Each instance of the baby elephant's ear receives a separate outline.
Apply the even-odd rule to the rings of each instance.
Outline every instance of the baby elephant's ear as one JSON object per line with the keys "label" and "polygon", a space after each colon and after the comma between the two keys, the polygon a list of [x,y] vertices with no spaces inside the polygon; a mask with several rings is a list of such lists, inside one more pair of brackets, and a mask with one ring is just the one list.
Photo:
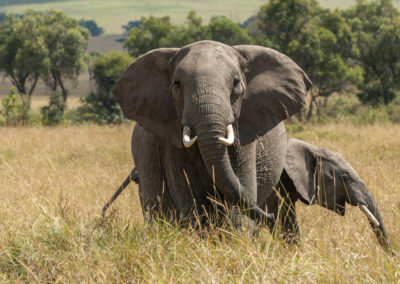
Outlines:
{"label": "baby elephant's ear", "polygon": [[341,177],[335,173],[335,164],[332,158],[337,162],[341,155],[330,150],[318,147],[297,139],[289,138],[288,143],[284,169],[292,181],[296,190],[307,204],[318,204],[341,215],[345,215],[345,202],[349,195],[354,196],[351,193],[351,188],[344,190],[340,186],[336,187],[340,182]]}
{"label": "baby elephant's ear", "polygon": [[288,143],[286,156],[284,168],[291,180],[292,180],[297,192],[299,193],[303,200],[304,200],[309,204],[314,204],[316,200],[315,201],[317,190],[317,168],[319,163],[318,158],[310,147],[312,147],[311,145],[305,142],[295,139],[288,139]]}
{"label": "baby elephant's ear", "polygon": [[175,108],[169,95],[170,76],[168,69],[168,63],[173,56],[179,49],[177,48],[161,48],[149,52],[136,59],[125,71],[117,83],[114,89],[114,93],[117,100],[120,104],[124,114],[127,118],[135,120],[144,128],[179,148],[182,148],[181,137],[181,129]]}
{"label": "baby elephant's ear", "polygon": [[272,49],[259,46],[249,45],[240,45],[234,47],[239,53],[247,64],[244,71],[247,83],[247,91],[243,101],[239,121],[239,128],[240,142],[243,144],[251,143],[257,136],[262,136],[280,122],[285,119],[298,112],[305,103],[306,95],[311,85],[311,81],[302,69],[293,61],[288,57]]}

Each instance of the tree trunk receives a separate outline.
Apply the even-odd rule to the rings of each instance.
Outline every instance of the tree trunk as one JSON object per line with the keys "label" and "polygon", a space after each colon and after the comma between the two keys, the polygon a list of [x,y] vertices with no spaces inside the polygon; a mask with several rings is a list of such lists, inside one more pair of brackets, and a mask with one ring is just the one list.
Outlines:
{"label": "tree trunk", "polygon": [[31,101],[31,97],[36,86],[38,81],[39,77],[35,77],[33,84],[32,84],[30,89],[28,93],[28,102],[30,106]]}
{"label": "tree trunk", "polygon": [[26,92],[24,84],[22,83],[18,80],[17,80],[13,74],[10,74],[12,84],[17,88],[19,94],[25,94]]}
{"label": "tree trunk", "polygon": [[299,121],[299,122],[303,122],[303,113],[301,109],[296,115]]}
{"label": "tree trunk", "polygon": [[315,102],[316,96],[312,96],[311,100],[309,104],[309,108],[307,116],[307,120],[308,122],[311,118],[313,111],[313,105]]}
{"label": "tree trunk", "polygon": [[52,91],[56,91],[57,89],[58,82],[56,74],[53,72],[52,73],[53,80],[52,84],[51,89],[52,87]]}
{"label": "tree trunk", "polygon": [[62,78],[58,78],[58,81],[61,88],[63,100],[65,104],[67,102],[68,92],[68,91],[65,87],[61,79]]}

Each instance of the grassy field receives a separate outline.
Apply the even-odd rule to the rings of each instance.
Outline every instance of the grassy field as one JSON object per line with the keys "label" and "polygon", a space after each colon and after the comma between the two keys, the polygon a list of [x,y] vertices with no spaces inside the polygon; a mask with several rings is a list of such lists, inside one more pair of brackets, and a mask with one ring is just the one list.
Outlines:
{"label": "grassy field", "polygon": [[[219,15],[223,15],[237,22],[242,22],[257,12],[260,6],[267,2],[264,0],[249,0],[245,1],[237,0],[151,0],[115,0],[113,1],[101,0],[8,0],[0,0],[0,12],[7,12],[22,13],[28,9],[42,10],[59,9],[76,18],[94,19],[98,24],[104,28],[107,34],[120,34],[122,30],[121,26],[132,20],[138,20],[142,16],[147,16],[151,14],[157,16],[170,15],[173,23],[182,23],[185,21],[188,11],[195,10],[202,16],[204,20],[208,21],[211,16]],[[340,8],[347,7],[356,1],[352,0],[321,0],[320,2],[324,7],[335,8]],[[395,0],[396,5],[400,6],[400,0]]]}
{"label": "grassy field", "polygon": [[[264,230],[255,241],[246,234],[230,230],[224,232],[213,230],[203,236],[189,229],[180,229],[173,225],[147,225],[143,220],[136,185],[132,185],[123,193],[110,210],[111,215],[102,226],[98,225],[101,208],[133,166],[130,151],[131,124],[113,127],[83,126],[47,128],[0,128],[0,281],[71,282],[203,282],[207,283],[302,282],[343,283],[366,282],[400,282],[399,257],[390,257],[379,246],[363,214],[355,207],[349,208],[344,218],[324,209],[297,204],[302,240],[298,246],[286,247]],[[395,248],[400,249],[400,125],[382,125],[356,126],[340,124],[320,126],[307,125],[302,130],[290,131],[290,136],[295,137],[342,152],[363,178],[378,202],[389,235]]]}

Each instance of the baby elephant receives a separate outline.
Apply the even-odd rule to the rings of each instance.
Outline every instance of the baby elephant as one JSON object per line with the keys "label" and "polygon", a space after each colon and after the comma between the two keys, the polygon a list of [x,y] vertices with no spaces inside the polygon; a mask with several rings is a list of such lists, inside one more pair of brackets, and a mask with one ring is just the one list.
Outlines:
{"label": "baby elephant", "polygon": [[341,215],[345,215],[345,204],[346,202],[352,205],[358,205],[367,217],[372,228],[377,237],[379,242],[384,248],[389,249],[389,242],[378,207],[372,195],[357,173],[343,157],[340,153],[334,152],[327,149],[321,148],[296,139],[288,139],[288,145],[284,170],[281,176],[280,184],[277,186],[277,190],[282,198],[278,198],[278,193],[270,195],[267,204],[267,209],[269,213],[275,213],[277,223],[270,226],[271,231],[276,226],[281,230],[283,237],[290,241],[296,241],[298,237],[299,233],[294,203],[299,199],[307,205],[317,204],[335,212]]}

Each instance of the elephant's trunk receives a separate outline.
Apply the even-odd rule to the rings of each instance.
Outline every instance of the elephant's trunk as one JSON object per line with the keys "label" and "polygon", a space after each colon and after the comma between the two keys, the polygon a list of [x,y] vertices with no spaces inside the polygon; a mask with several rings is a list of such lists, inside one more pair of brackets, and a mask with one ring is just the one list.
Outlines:
{"label": "elephant's trunk", "polygon": [[219,192],[223,194],[225,200],[232,204],[237,204],[243,206],[249,213],[250,217],[260,222],[265,223],[273,219],[274,218],[273,214],[267,214],[266,212],[256,205],[254,198],[250,196],[249,192],[253,192],[247,188],[251,185],[242,184],[233,171],[226,146],[219,141],[218,137],[221,137],[221,133],[206,133],[208,134],[199,135],[198,142],[201,155],[206,167],[216,186]]}
{"label": "elephant's trunk", "polygon": [[198,136],[197,141],[202,159],[218,191],[229,204],[241,205],[249,214],[252,219],[265,223],[269,220],[273,219],[273,215],[267,213],[255,204],[256,197],[252,197],[250,193],[256,192],[256,183],[247,181],[240,181],[235,174],[230,161],[227,148],[234,142],[235,137],[232,125],[234,121],[234,116],[230,101],[230,94],[223,85],[212,83],[215,79],[203,75],[196,83],[196,88],[193,89],[188,101],[184,110],[187,116],[187,121],[194,135]]}
{"label": "elephant's trunk", "polygon": [[[365,200],[365,204],[359,203],[360,206],[365,206],[368,210],[374,217],[376,220],[373,220],[372,218],[367,215],[369,213],[367,213],[363,210],[366,215],[373,230],[377,238],[379,243],[386,249],[390,249],[390,245],[386,230],[383,224],[383,221],[381,215],[371,194],[368,191],[369,198]],[[379,222],[377,224],[375,221]]]}
{"label": "elephant's trunk", "polygon": [[358,188],[362,188],[361,192],[357,193],[361,196],[354,196],[353,200],[350,203],[353,205],[359,205],[364,214],[366,215],[371,226],[381,246],[387,250],[391,250],[389,240],[383,222],[381,215],[374,199],[372,195],[364,183],[355,185]]}

